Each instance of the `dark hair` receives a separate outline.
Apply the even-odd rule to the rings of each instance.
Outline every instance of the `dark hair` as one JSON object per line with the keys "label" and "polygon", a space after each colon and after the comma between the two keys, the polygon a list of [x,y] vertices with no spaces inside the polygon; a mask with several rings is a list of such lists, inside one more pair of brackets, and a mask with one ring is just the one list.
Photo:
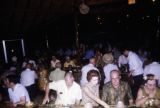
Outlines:
{"label": "dark hair", "polygon": [[144,78],[144,83],[142,84],[146,84],[148,81],[149,80],[155,80],[156,82],[156,86],[158,86],[158,80],[156,79],[154,74],[148,74],[145,76],[144,76],[143,80]]}
{"label": "dark hair", "polygon": [[5,79],[9,79],[8,80],[10,84],[11,82],[15,84],[19,83],[19,77],[16,75],[9,75],[5,77],[7,78]]}
{"label": "dark hair", "polygon": [[155,77],[155,75],[153,74],[147,74],[147,75],[143,77],[145,78],[143,78],[145,83],[149,80],[156,80]]}
{"label": "dark hair", "polygon": [[89,82],[92,78],[93,77],[98,77],[99,79],[99,74],[97,70],[90,70],[87,74],[87,79]]}

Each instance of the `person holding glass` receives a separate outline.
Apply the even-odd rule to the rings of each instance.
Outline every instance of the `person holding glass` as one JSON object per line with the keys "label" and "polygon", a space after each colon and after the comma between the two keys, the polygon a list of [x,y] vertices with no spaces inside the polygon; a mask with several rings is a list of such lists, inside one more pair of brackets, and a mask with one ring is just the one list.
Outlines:
{"label": "person holding glass", "polygon": [[160,89],[156,86],[157,84],[156,77],[152,74],[146,74],[148,75],[144,76],[144,85],[140,87],[137,95],[136,102],[136,106],[141,107],[157,107],[159,108],[160,106]]}
{"label": "person holding glass", "polygon": [[120,80],[121,78],[119,70],[112,70],[110,73],[110,75],[111,81],[107,83],[103,86],[102,99],[104,101],[110,105],[114,105],[114,106],[120,103],[122,103],[124,105],[133,105],[133,98],[130,87],[127,82],[124,82]]}
{"label": "person holding glass", "polygon": [[105,102],[100,99],[99,94],[99,83],[98,85],[99,79],[99,74],[97,70],[91,70],[87,73],[87,77],[88,83],[87,83],[83,86],[82,87],[82,104],[83,104],[85,108],[91,108],[97,106],[98,106],[99,103],[101,105],[105,108],[109,108],[109,105],[105,103]]}

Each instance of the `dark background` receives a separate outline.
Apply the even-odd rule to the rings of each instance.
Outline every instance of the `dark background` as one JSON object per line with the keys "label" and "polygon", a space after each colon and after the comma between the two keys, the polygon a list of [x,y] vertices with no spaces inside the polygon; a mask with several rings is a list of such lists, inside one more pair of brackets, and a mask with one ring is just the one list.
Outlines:
{"label": "dark background", "polygon": [[[81,14],[78,9],[80,2],[76,2],[73,0],[52,0],[54,1],[48,0],[13,0],[14,1],[6,0],[1,0],[0,7],[0,36],[0,40],[8,40],[19,39],[23,38],[24,40],[26,52],[27,55],[33,55],[35,50],[40,49],[47,49],[46,40],[48,40],[50,50],[54,50],[60,47],[66,47],[64,48],[75,46],[76,34],[75,36],[76,29],[74,25],[78,26],[79,38],[79,43],[94,44],[98,42],[106,43],[107,41],[113,45],[122,46],[126,45],[135,48],[139,48],[143,47],[149,50],[157,52],[157,56],[159,53],[159,39],[160,33],[158,32],[160,24],[160,4],[158,0],[153,1],[151,0],[136,0],[136,4],[132,5],[128,5],[126,0],[108,1],[103,3],[90,2],[87,0],[90,8],[90,12],[88,14],[84,15]],[[22,53],[18,42],[12,45],[12,42],[8,47],[8,52],[15,48],[15,52]],[[1,45],[0,55],[1,57],[3,62],[3,58],[2,44]],[[78,22],[75,24],[75,19]],[[99,0],[104,1],[106,0]]]}

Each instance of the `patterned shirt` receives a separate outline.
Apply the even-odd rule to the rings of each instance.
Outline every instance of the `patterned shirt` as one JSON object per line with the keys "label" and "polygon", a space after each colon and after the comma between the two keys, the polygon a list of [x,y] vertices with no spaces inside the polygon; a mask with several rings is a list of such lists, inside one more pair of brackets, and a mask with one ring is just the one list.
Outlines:
{"label": "patterned shirt", "polygon": [[97,102],[90,98],[84,90],[85,88],[89,88],[87,89],[95,96],[99,98],[99,85],[93,86],[92,86],[88,83],[86,84],[82,87],[82,104],[84,104],[84,105],[88,103],[91,103],[93,107],[94,106],[98,106]]}
{"label": "patterned shirt", "polygon": [[[154,97],[152,98],[147,99],[144,103],[144,104],[141,105],[141,107],[147,107],[152,106],[156,107],[156,103],[155,103],[157,99],[160,103],[159,99],[160,101],[160,89],[158,88],[156,88],[156,93]],[[142,91],[142,97],[139,98],[148,97],[149,95],[150,94],[146,93],[144,86],[141,86],[140,88]],[[159,105],[159,104],[158,103],[158,105]]]}
{"label": "patterned shirt", "polygon": [[118,101],[122,101],[125,105],[129,105],[129,100],[132,99],[133,99],[131,92],[130,86],[126,83],[122,81],[121,80],[120,85],[118,89],[116,89],[112,86],[111,82],[106,83],[103,88],[102,100],[106,102],[107,104],[112,105],[116,105]]}

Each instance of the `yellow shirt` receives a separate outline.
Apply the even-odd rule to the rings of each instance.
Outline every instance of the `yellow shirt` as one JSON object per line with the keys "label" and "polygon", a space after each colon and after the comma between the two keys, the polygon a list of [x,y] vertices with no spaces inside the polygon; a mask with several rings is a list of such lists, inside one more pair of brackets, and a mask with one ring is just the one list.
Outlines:
{"label": "yellow shirt", "polygon": [[68,66],[71,65],[73,67],[75,67],[75,63],[72,61],[68,62],[65,62],[64,64],[64,68],[70,67]]}

